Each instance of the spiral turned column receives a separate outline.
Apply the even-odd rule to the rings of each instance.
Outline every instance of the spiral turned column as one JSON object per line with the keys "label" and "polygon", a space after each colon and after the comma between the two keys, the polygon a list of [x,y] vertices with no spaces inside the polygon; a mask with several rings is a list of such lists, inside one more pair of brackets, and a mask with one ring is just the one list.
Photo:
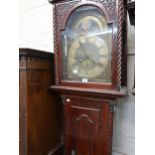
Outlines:
{"label": "spiral turned column", "polygon": [[123,37],[123,27],[124,13],[124,9],[123,0],[119,0],[118,5],[118,44],[117,42],[118,48],[118,59],[117,63],[118,61],[117,67],[118,65],[117,80],[117,86],[120,90],[121,86],[121,77],[122,61],[122,53],[123,45],[122,47]]}

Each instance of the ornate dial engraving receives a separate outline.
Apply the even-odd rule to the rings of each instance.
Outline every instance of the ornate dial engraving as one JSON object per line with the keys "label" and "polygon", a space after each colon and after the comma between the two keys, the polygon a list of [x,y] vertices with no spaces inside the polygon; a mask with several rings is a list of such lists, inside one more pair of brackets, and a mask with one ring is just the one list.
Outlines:
{"label": "ornate dial engraving", "polygon": [[[94,78],[100,76],[102,72],[104,72],[105,69],[108,63],[107,56],[108,58],[108,50],[106,45],[104,41],[99,37],[92,37],[88,38],[84,37],[80,37],[82,38],[79,38],[73,42],[69,50],[68,63],[68,72],[69,78],[72,78],[72,76],[76,75],[81,78],[85,78],[89,79]],[[86,50],[89,49],[89,51]],[[97,52],[94,52],[95,51]]]}

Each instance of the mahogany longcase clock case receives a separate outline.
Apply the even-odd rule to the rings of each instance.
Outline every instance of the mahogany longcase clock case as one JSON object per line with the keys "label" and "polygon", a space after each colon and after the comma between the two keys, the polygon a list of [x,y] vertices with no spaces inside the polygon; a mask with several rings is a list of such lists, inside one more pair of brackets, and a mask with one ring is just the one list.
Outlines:
{"label": "mahogany longcase clock case", "polygon": [[52,0],[50,1],[54,6],[54,44],[55,66],[55,84],[50,87],[53,91],[55,91],[61,95],[64,106],[64,155],[111,155],[112,146],[113,116],[116,97],[123,97],[126,93],[126,55],[126,4],[126,0]]}

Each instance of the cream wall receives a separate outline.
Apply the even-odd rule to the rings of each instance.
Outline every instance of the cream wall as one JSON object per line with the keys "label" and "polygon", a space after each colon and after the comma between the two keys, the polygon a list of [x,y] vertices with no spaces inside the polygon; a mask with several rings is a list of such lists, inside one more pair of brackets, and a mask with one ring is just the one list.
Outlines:
{"label": "cream wall", "polygon": [[114,132],[113,151],[113,155],[134,155],[135,153],[135,97],[131,94],[134,83],[134,75],[135,55],[135,34],[134,27],[130,25],[129,18],[128,20],[128,59],[127,57],[128,63],[128,73],[127,77],[128,81],[127,90],[127,96],[121,99],[118,99],[117,102],[118,105],[117,108],[115,115],[114,128]]}
{"label": "cream wall", "polygon": [[20,0],[20,41],[19,46],[22,47],[27,47],[41,50],[46,51],[53,52],[53,31],[52,26],[53,20],[52,4],[51,6],[48,2],[48,0]]}
{"label": "cream wall", "polygon": [[[19,46],[21,47],[32,48],[50,52],[53,52],[53,30],[52,25],[53,27],[53,22],[52,5],[48,4],[48,0],[20,0],[20,41]],[[134,57],[135,59],[134,52],[134,27],[129,24],[128,25],[128,95],[124,98],[122,99],[118,99],[117,102],[118,106],[115,114],[114,129],[113,151],[113,155],[134,155],[135,136],[134,134],[135,124],[135,110],[134,97],[135,96],[131,95],[131,90],[133,86],[134,76]]]}

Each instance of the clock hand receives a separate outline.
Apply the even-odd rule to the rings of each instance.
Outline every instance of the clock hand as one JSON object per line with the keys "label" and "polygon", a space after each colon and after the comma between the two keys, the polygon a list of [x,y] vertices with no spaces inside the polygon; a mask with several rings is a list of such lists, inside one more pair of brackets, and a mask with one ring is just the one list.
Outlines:
{"label": "clock hand", "polygon": [[86,56],[87,59],[88,57],[87,53],[82,43],[81,42],[80,40],[79,42],[81,47],[82,47],[84,55]]}
{"label": "clock hand", "polygon": [[[82,47],[84,54],[86,57],[85,59],[87,60],[87,59],[92,61],[95,65],[96,64],[96,60],[95,62],[92,58],[90,58],[85,49],[82,43],[81,42],[80,40],[79,42],[81,47]],[[87,69],[87,64],[86,67]],[[82,61],[81,60],[81,62],[82,62]]]}
{"label": "clock hand", "polygon": [[76,63],[74,64],[78,64],[83,62],[84,60],[84,58],[83,57],[75,56],[77,57],[70,56],[71,59],[76,60]]}

